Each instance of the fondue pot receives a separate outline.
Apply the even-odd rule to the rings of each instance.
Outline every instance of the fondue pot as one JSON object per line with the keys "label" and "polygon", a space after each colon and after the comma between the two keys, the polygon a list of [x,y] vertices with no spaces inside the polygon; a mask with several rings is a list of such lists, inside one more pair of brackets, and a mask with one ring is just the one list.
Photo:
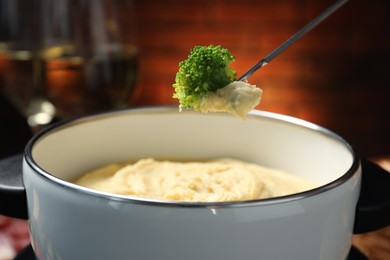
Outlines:
{"label": "fondue pot", "polygon": [[[299,119],[273,113],[258,111],[252,111],[244,121],[225,114],[203,114],[191,111],[178,112],[177,108],[161,107],[123,110],[89,116],[59,123],[41,131],[30,140],[23,155],[7,158],[1,162],[1,196],[7,196],[10,211],[2,213],[19,217],[28,216],[32,245],[38,259],[60,259],[64,260],[87,259],[188,260],[247,260],[270,259],[311,259],[330,260],[345,259],[351,247],[351,234],[371,231],[390,224],[390,174],[370,162],[359,157],[351,146],[338,135],[322,127]],[[204,203],[166,201],[105,193],[76,185],[71,182],[84,173],[107,164],[150,157],[160,159],[183,160],[204,160],[225,157],[229,157],[283,170],[311,181],[319,187],[303,192],[281,197],[248,201]]]}

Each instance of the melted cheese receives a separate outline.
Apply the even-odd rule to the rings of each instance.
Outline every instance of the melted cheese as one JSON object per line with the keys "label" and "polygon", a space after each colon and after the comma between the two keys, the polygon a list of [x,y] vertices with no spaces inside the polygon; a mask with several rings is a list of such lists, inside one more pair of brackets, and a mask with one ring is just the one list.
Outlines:
{"label": "melted cheese", "polygon": [[222,159],[205,162],[185,162],[159,161],[152,159],[143,159],[133,164],[123,165],[117,164],[104,167],[88,173],[75,182],[76,184],[98,190],[112,193],[156,199],[176,201],[207,202],[238,201],[253,200],[286,195],[303,191],[313,188],[313,184],[305,180],[278,170],[262,167],[258,165],[231,159]]}

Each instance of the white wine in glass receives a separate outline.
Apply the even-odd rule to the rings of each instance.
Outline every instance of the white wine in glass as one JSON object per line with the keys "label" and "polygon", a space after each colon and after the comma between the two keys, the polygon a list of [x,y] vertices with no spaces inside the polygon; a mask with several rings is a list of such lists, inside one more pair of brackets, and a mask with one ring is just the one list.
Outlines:
{"label": "white wine in glass", "polygon": [[39,62],[35,64],[37,68],[39,91],[41,96],[55,107],[55,118],[66,118],[115,109],[123,108],[127,106],[136,86],[137,66],[138,51],[136,41],[136,28],[134,18],[134,7],[131,0],[61,0],[57,1],[47,0],[41,0],[41,47],[38,54]]}

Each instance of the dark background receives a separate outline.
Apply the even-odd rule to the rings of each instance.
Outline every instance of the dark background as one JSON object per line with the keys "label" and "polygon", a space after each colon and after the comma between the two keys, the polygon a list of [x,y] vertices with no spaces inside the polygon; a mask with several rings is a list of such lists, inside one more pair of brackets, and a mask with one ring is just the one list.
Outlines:
{"label": "dark background", "polygon": [[[341,135],[348,141],[364,156],[376,156],[390,154],[390,1],[386,0],[352,0],[312,31],[251,77],[249,81],[263,89],[263,97],[258,109],[290,115],[319,124]],[[172,87],[178,67],[178,63],[186,58],[190,49],[195,45],[219,44],[229,49],[236,58],[232,66],[240,75],[286,40],[329,6],[335,2],[330,0],[280,0],[276,1],[254,0],[191,0],[187,1],[175,0],[135,0],[139,32],[138,39],[141,52],[140,71],[138,82],[139,94],[134,97],[131,104],[136,106],[168,104],[177,104],[177,100],[172,99]]]}
{"label": "dark background", "polygon": [[[313,122],[330,129],[343,137],[354,146],[362,156],[373,157],[390,155],[390,0],[351,0],[338,11],[251,77],[249,81],[264,90],[262,100],[257,109],[289,115]],[[164,0],[134,0],[140,52],[139,71],[136,93],[129,102],[129,106],[143,106],[173,104],[178,104],[177,100],[172,98],[174,81],[179,62],[185,59],[193,46],[215,44],[228,48],[237,59],[231,66],[241,75],[260,59],[268,54],[332,4],[335,0],[280,0],[276,1],[258,0]],[[2,108],[1,127],[9,126],[10,114]],[[0,151],[9,146],[10,136],[4,134],[0,140]],[[19,135],[11,130],[2,129],[14,137]]]}

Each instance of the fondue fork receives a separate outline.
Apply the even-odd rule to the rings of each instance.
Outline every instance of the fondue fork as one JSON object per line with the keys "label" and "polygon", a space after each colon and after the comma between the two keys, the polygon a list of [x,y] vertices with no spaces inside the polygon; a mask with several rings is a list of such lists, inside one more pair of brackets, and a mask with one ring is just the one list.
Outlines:
{"label": "fondue fork", "polygon": [[260,68],[266,65],[288,47],[311,30],[338,9],[345,4],[349,0],[339,0],[310,22],[286,41],[257,63],[239,78],[238,77],[238,81],[244,81],[248,79],[252,74]]}

